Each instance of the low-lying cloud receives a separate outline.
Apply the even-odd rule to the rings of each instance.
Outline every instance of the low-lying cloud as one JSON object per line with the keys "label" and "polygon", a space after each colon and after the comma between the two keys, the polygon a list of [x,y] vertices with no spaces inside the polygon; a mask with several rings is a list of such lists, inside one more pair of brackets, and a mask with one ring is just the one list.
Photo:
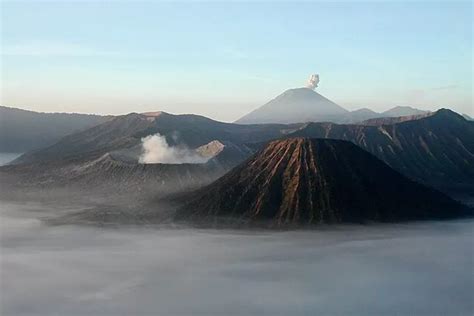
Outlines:
{"label": "low-lying cloud", "polygon": [[58,226],[43,225],[35,216],[50,216],[65,208],[37,205],[14,205],[3,203],[0,214],[1,250],[0,314],[5,315],[210,315],[426,315],[472,315],[474,308],[472,297],[474,282],[472,271],[473,239],[473,220],[384,225],[328,226],[318,230],[293,231],[285,232],[176,229],[142,227]]}
{"label": "low-lying cloud", "polygon": [[200,163],[205,163],[208,159],[200,155],[195,151],[184,146],[170,146],[164,137],[158,133],[142,138],[142,152],[139,158],[139,163],[148,164],[158,163],[169,164]]}

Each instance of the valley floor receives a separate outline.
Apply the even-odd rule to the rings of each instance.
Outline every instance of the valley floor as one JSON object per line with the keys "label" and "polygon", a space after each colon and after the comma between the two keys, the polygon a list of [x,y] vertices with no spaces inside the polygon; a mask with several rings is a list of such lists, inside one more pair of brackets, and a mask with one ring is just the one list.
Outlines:
{"label": "valley floor", "polygon": [[56,215],[79,211],[82,207],[10,202],[0,202],[1,254],[0,314],[7,315],[312,315],[320,314],[339,315],[472,315],[474,311],[473,295],[474,291],[473,257],[474,241],[474,220],[377,225],[329,226],[319,230],[282,232],[250,230],[242,231],[130,226],[110,227],[67,225],[51,226],[41,220]]}

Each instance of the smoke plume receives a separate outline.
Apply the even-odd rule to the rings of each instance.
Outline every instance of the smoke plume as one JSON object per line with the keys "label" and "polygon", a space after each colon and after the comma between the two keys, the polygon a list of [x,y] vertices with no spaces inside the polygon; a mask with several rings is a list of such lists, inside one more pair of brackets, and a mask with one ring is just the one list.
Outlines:
{"label": "smoke plume", "polygon": [[317,74],[312,74],[308,80],[307,85],[306,87],[313,90],[317,87],[318,87],[319,79],[319,75]]}
{"label": "smoke plume", "polygon": [[148,164],[157,163],[172,164],[195,163],[204,163],[208,160],[194,151],[186,147],[180,146],[173,147],[168,144],[165,137],[158,133],[142,138],[142,152],[139,158],[140,163]]}

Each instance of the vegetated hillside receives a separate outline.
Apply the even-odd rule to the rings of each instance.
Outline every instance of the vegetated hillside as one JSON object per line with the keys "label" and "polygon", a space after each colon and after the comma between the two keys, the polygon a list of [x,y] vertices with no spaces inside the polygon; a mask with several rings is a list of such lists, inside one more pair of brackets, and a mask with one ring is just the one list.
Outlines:
{"label": "vegetated hillside", "polygon": [[356,144],[373,154],[404,175],[421,182],[448,191],[464,191],[470,194],[474,194],[474,123],[449,110],[442,109],[427,117],[411,121],[388,125],[374,126],[350,125],[340,125],[328,123],[310,123],[288,136],[295,137],[326,138],[347,140]]}
{"label": "vegetated hillside", "polygon": [[445,195],[408,179],[369,153],[349,142],[337,140],[294,138],[272,142],[261,151],[215,182],[183,198],[186,202],[179,209],[175,218],[183,220],[205,221],[226,218],[232,218],[247,221],[271,221],[274,225],[291,224],[342,223],[373,221],[383,222],[404,220],[449,218],[467,214],[465,208]]}
{"label": "vegetated hillside", "polygon": [[95,115],[59,113],[42,113],[13,108],[0,106],[0,152],[24,152],[48,146],[53,144],[66,135],[100,124],[110,119],[111,117]]}

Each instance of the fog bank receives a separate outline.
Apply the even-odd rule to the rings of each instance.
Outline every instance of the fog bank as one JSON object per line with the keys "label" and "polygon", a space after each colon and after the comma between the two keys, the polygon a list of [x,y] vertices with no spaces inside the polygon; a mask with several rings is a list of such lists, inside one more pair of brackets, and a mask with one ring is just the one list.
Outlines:
{"label": "fog bank", "polygon": [[407,314],[444,315],[467,315],[473,313],[472,294],[474,290],[473,263],[473,220],[389,225],[327,227],[319,231],[277,232],[139,228],[110,228],[67,226],[46,226],[38,218],[48,214],[37,204],[22,205],[2,203],[1,208],[1,304],[0,315],[277,315],[403,315]]}

